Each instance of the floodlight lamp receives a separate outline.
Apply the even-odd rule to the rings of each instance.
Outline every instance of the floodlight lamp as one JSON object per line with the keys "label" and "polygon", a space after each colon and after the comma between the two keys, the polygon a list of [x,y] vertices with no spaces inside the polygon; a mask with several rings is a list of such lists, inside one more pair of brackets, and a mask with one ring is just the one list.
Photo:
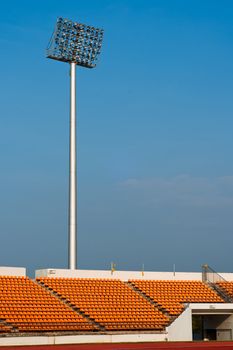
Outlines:
{"label": "floodlight lamp", "polygon": [[103,37],[103,31],[104,30],[71,21],[67,19],[59,18],[58,17],[55,29],[48,46],[47,51],[47,57],[53,59],[65,62],[71,63],[75,63],[78,65],[89,68],[95,68],[98,56],[100,53]]}

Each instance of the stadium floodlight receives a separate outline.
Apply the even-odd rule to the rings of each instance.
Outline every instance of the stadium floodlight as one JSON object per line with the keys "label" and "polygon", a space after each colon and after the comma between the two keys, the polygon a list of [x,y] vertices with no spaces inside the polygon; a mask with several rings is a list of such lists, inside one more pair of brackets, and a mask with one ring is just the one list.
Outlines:
{"label": "stadium floodlight", "polygon": [[47,49],[47,57],[53,59],[65,62],[74,63],[81,66],[89,68],[94,68],[96,65],[97,58],[100,52],[102,43],[103,35],[103,30],[82,24],[70,21],[69,19],[58,18],[55,30],[51,39],[49,45]]}
{"label": "stadium floodlight", "polygon": [[47,57],[56,60],[69,63],[70,65],[70,146],[69,183],[69,269],[77,269],[77,195],[77,167],[76,144],[76,65],[82,66],[88,68],[94,68],[96,65],[97,59],[101,49],[103,34],[103,30],[86,25],[74,22],[68,19],[58,18],[54,32],[50,40],[47,50]]}

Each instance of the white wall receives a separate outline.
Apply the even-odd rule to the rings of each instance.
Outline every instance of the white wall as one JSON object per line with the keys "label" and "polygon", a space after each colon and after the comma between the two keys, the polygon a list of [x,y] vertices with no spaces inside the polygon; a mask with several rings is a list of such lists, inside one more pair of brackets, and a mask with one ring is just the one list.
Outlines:
{"label": "white wall", "polygon": [[22,337],[0,337],[0,346],[9,346],[32,345],[42,345],[65,344],[79,344],[102,343],[123,343],[130,342],[128,343],[144,342],[148,342],[165,341],[167,334],[147,334],[139,333],[137,334],[124,334],[94,335],[87,335],[65,336],[54,336]]}
{"label": "white wall", "polygon": [[167,336],[169,341],[192,341],[192,312],[191,310],[188,306],[187,309],[169,326],[167,328],[168,335]]}
{"label": "white wall", "polygon": [[130,279],[161,280],[202,280],[202,274],[198,272],[176,272],[175,274],[172,272],[156,272],[146,271],[143,273],[140,271],[116,271],[112,273],[110,270],[78,270],[58,269],[52,268],[50,269],[36,270],[35,275],[37,277],[69,277],[76,278],[74,277],[84,278],[110,278],[119,279],[125,281]]}
{"label": "white wall", "polygon": [[26,275],[26,268],[18,267],[0,267],[0,276],[20,276],[25,277]]}
{"label": "white wall", "polygon": [[219,273],[222,277],[228,281],[233,281],[233,273]]}

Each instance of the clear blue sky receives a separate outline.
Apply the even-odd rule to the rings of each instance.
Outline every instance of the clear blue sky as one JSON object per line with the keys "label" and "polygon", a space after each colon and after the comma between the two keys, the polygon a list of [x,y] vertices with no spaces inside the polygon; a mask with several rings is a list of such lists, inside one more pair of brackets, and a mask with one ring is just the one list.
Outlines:
{"label": "clear blue sky", "polygon": [[46,59],[45,50],[58,16],[104,28],[105,32],[103,49],[97,68],[92,70],[80,68],[77,73],[79,207],[78,214],[78,263],[80,268],[109,268],[111,260],[116,262],[118,269],[140,270],[144,262],[146,270],[172,270],[174,262],[179,271],[199,270],[202,263],[207,263],[219,271],[233,271],[232,255],[233,237],[233,98],[233,2],[225,0],[136,0],[126,1],[101,0],[91,1],[78,0],[19,1],[0,1],[1,78],[0,83],[0,157],[1,161],[0,182],[0,265],[26,266],[31,274],[35,268],[55,267],[62,268],[67,266],[68,145],[69,119],[69,68],[67,64]]}

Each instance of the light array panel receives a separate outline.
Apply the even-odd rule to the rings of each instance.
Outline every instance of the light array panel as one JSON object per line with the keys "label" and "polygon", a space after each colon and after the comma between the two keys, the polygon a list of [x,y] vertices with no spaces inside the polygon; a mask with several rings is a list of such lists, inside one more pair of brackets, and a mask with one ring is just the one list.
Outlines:
{"label": "light array panel", "polygon": [[69,63],[73,62],[78,65],[83,66],[89,68],[94,68],[96,65],[97,59],[100,52],[102,43],[103,35],[103,30],[86,25],[70,21],[69,19],[58,18],[57,20],[56,27],[47,49],[47,57],[53,59]]}

